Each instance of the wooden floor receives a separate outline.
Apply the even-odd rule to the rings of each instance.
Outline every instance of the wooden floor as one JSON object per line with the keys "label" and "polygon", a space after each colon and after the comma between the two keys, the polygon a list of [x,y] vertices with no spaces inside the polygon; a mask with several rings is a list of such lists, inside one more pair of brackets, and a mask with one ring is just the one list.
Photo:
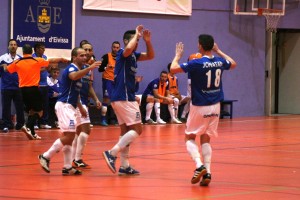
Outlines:
{"label": "wooden floor", "polygon": [[[102,152],[112,147],[118,139],[119,129],[115,126],[103,127],[95,125],[84,153],[84,160],[93,167],[89,170],[85,170],[83,176],[71,177],[62,177],[61,172],[63,156],[60,151],[50,162],[51,174],[45,173],[40,167],[37,156],[48,149],[59,135],[58,130],[41,130],[37,133],[44,138],[40,141],[30,141],[20,132],[0,133],[0,199],[84,199],[88,200],[97,199],[122,199],[127,200],[138,199],[142,200],[169,199],[194,200],[203,199],[224,199],[233,200],[240,199],[245,200],[249,199],[253,200],[262,199],[271,200],[280,199],[289,200],[300,200],[300,116],[296,115],[287,116],[228,119],[221,120],[219,127],[219,137],[212,140],[213,153],[212,164],[212,181],[209,187],[201,187],[190,183],[195,166],[186,150],[184,140],[184,131],[185,125],[144,125],[144,133],[131,145],[131,165],[141,172],[141,176],[129,177],[121,177],[111,173],[102,157]],[[116,164],[119,166],[119,159]]]}

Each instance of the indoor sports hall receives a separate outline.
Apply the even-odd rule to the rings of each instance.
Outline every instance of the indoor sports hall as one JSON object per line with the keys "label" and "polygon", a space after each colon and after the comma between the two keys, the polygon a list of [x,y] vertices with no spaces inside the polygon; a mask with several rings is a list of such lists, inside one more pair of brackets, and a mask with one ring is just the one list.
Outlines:
{"label": "indoor sports hall", "polygon": [[[61,134],[59,129],[40,129],[36,131],[43,140],[28,140],[22,131],[11,130],[7,133],[0,133],[0,199],[125,199],[149,200],[164,199],[194,200],[199,199],[235,200],[270,199],[275,200],[284,199],[295,200],[300,198],[300,97],[299,87],[300,61],[298,56],[300,49],[300,0],[230,0],[226,1],[214,0],[108,0],[3,0],[0,9],[1,38],[0,45],[3,54],[7,52],[7,42],[12,38],[17,40],[19,46],[18,53],[24,44],[40,40],[46,43],[45,54],[49,57],[59,57],[70,58],[72,48],[79,46],[80,41],[87,39],[92,45],[96,61],[109,51],[113,41],[121,41],[124,31],[135,28],[139,23],[150,30],[155,56],[153,60],[138,63],[137,75],[143,77],[137,93],[142,94],[150,81],[159,77],[161,70],[167,70],[167,65],[173,60],[176,42],[184,42],[184,59],[179,61],[185,63],[190,55],[198,51],[197,41],[199,34],[207,33],[213,35],[218,46],[238,63],[236,69],[223,73],[223,87],[226,100],[233,104],[224,104],[220,112],[225,114],[219,122],[218,137],[211,140],[213,151],[211,168],[212,172],[212,180],[207,188],[191,183],[194,167],[194,162],[187,153],[184,138],[186,124],[177,124],[155,125],[143,124],[143,134],[132,144],[130,164],[141,172],[139,176],[119,176],[109,170],[102,156],[102,152],[112,147],[119,139],[120,127],[114,125],[100,126],[98,120],[100,112],[93,108],[91,114],[92,123],[91,134],[84,151],[83,158],[92,168],[84,169],[82,176],[62,176],[63,152],[58,152],[50,162],[51,174],[41,170],[38,155],[45,151]],[[102,101],[102,74],[94,69],[93,76],[93,86],[98,98]],[[186,95],[187,81],[187,74],[178,74],[180,92]],[[144,50],[146,46],[142,41],[137,49]],[[2,104],[0,100],[0,119],[2,115]],[[66,66],[60,64],[61,73]],[[121,160],[117,159],[117,167]]]}

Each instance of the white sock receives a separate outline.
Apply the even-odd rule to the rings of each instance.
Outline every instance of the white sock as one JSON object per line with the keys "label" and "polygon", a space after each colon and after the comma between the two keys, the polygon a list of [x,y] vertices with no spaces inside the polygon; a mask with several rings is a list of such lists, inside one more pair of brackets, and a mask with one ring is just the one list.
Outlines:
{"label": "white sock", "polygon": [[181,117],[182,118],[186,118],[186,116],[189,111],[190,106],[190,102],[189,102],[185,104]]}
{"label": "white sock", "polygon": [[172,120],[173,119],[175,118],[174,108],[174,105],[172,104],[168,104],[168,109]]}
{"label": "white sock", "polygon": [[160,103],[158,102],[156,102],[154,106],[156,115],[156,120],[159,120],[160,118]]}
{"label": "white sock", "polygon": [[153,102],[149,102],[148,104],[147,102],[146,109],[146,114],[145,119],[146,121],[149,120],[151,115],[154,104]]}
{"label": "white sock", "polygon": [[72,167],[72,149],[71,145],[64,145],[63,149],[64,159],[64,168],[68,169]]}
{"label": "white sock", "polygon": [[207,171],[207,173],[211,173],[210,167],[211,163],[212,151],[211,145],[209,143],[205,143],[203,144],[202,145],[202,153],[204,165],[206,167]]}
{"label": "white sock", "polygon": [[77,147],[75,156],[75,160],[77,161],[81,159],[81,156],[83,152],[85,146],[89,136],[87,133],[83,132],[82,131],[78,137],[77,142]]}
{"label": "white sock", "polygon": [[[125,169],[129,167],[130,166],[129,161],[129,155],[130,145],[127,145],[125,148],[120,151],[120,160],[121,166],[125,168]],[[121,140],[121,137],[120,138]]]}
{"label": "white sock", "polygon": [[174,114],[175,118],[178,118],[178,114],[179,100],[178,98],[175,98],[173,99],[174,103]]}
{"label": "white sock", "polygon": [[198,145],[196,144],[195,140],[189,140],[185,142],[187,143],[186,144],[187,150],[189,153],[191,157],[195,162],[196,164],[196,168],[202,167],[200,166],[204,164],[201,161],[201,157],[199,151]]}
{"label": "white sock", "polygon": [[75,137],[72,143],[72,160],[76,159],[75,158],[76,153],[77,149],[77,144],[78,136],[79,135],[75,134]]}
{"label": "white sock", "polygon": [[64,146],[61,141],[60,139],[57,139],[50,148],[49,150],[44,153],[43,152],[43,157],[48,158],[46,159],[51,159],[54,155],[54,154],[59,152],[63,147]]}
{"label": "white sock", "polygon": [[110,150],[111,155],[116,156],[118,152],[125,148],[128,145],[132,142],[139,136],[137,132],[133,130],[131,130],[129,131],[121,137],[117,144]]}

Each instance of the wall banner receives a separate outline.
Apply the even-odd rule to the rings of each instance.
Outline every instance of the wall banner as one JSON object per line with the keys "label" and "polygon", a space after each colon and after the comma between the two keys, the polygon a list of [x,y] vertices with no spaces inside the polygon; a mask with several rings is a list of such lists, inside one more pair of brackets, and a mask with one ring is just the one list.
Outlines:
{"label": "wall banner", "polygon": [[22,47],[26,43],[33,45],[37,42],[41,42],[45,43],[46,50],[45,54],[49,57],[59,56],[70,57],[71,50],[75,42],[74,38],[75,22],[73,19],[75,19],[75,9],[74,0],[12,0],[11,11],[11,37],[17,40],[19,47]]}
{"label": "wall banner", "polygon": [[98,10],[111,11],[132,12],[145,13],[162,14],[177,15],[181,15],[190,16],[192,12],[192,0],[83,0],[83,9]]}

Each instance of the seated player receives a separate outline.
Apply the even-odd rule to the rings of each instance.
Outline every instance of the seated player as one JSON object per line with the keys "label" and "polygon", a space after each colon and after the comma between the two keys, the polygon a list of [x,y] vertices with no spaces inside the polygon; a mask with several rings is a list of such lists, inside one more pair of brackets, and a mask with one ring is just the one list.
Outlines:
{"label": "seated player", "polygon": [[168,64],[168,68],[169,74],[168,73],[169,88],[169,92],[174,101],[174,106],[175,118],[178,119],[178,109],[179,105],[185,104],[184,109],[181,116],[181,119],[185,119],[187,114],[189,110],[190,97],[182,95],[181,94],[178,88],[178,80],[174,73],[170,72],[170,69],[171,63]]}
{"label": "seated player", "polygon": [[[162,124],[166,124],[166,123],[160,116],[160,104],[168,104],[168,109],[170,113],[171,119],[171,123],[175,123],[179,124],[181,123],[177,118],[176,120],[174,109],[174,102],[173,98],[169,95],[169,89],[168,74],[165,70],[160,73],[160,78],[155,79],[150,82],[144,92],[142,96],[142,106],[146,106],[146,114],[145,119],[146,123],[151,124],[156,124],[154,123]],[[150,118],[152,111],[154,105],[156,117],[156,122],[155,122]]]}

